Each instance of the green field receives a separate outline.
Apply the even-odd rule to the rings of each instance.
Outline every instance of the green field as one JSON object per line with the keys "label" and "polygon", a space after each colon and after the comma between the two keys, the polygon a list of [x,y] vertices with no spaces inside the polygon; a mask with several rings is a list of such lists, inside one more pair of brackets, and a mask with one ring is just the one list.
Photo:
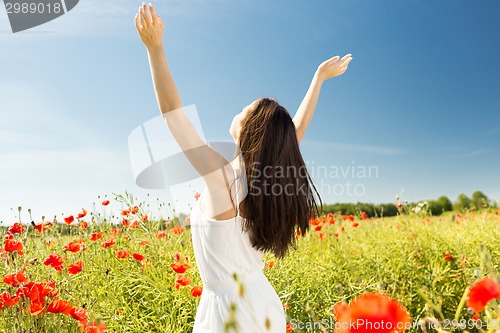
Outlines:
{"label": "green field", "polygon": [[[500,260],[500,217],[497,209],[458,214],[450,213],[435,217],[412,213],[388,218],[363,219],[357,215],[353,221],[340,215],[312,221],[309,234],[298,238],[298,247],[285,260],[276,260],[270,255],[265,255],[266,262],[275,262],[265,269],[265,273],[285,304],[288,323],[294,324],[294,331],[333,332],[334,315],[331,308],[339,301],[348,302],[362,293],[375,292],[386,294],[406,307],[414,322],[432,316],[445,322],[455,318],[470,321],[472,316],[465,306],[458,307],[467,288],[480,278],[498,276]],[[47,307],[55,297],[64,299],[74,306],[88,311],[88,322],[103,320],[109,332],[191,332],[199,297],[191,296],[192,286],[202,286],[192,251],[189,227],[184,230],[174,226],[179,222],[149,221],[143,207],[129,214],[130,222],[139,221],[134,228],[108,224],[97,210],[66,226],[63,221],[39,233],[31,226],[19,234],[14,234],[14,239],[23,243],[23,255],[3,249],[0,255],[0,276],[24,271],[29,281],[39,282],[53,280],[57,296],[53,293],[43,296],[41,314],[30,314],[30,297],[25,297],[13,306],[4,306],[0,313],[0,332],[80,332],[78,321],[70,315],[49,313]],[[193,281],[188,285],[175,287],[177,273],[171,268],[177,252],[181,262],[190,266],[184,274]],[[52,253],[61,256],[63,264],[59,271],[43,263]],[[481,319],[492,319],[499,312],[494,300],[487,310],[480,313]],[[68,266],[78,261],[83,261],[82,271],[74,275],[68,273]],[[19,286],[1,283],[0,293],[7,291],[13,296]],[[80,229],[80,221],[90,221],[93,215],[96,222],[85,229]],[[91,234],[102,231],[103,238],[91,242]],[[78,246],[68,247],[69,242],[78,241],[83,251],[73,252]],[[105,248],[102,242],[114,238],[117,243]],[[133,258],[132,253],[143,255],[142,261]],[[87,332],[99,332],[95,327],[87,326]],[[127,250],[121,254],[127,258],[117,258],[118,250]]]}

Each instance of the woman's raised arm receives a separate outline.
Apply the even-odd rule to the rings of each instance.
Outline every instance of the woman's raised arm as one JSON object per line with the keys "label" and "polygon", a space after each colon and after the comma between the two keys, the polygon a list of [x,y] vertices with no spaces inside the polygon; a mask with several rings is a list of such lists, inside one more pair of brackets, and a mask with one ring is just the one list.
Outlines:
{"label": "woman's raised arm", "polygon": [[308,90],[295,115],[293,119],[297,133],[297,138],[300,143],[311,120],[314,113],[322,85],[324,81],[333,77],[343,74],[346,70],[348,65],[352,59],[351,54],[347,54],[341,60],[339,56],[333,57],[325,61],[318,66]]}
{"label": "woman's raised arm", "polygon": [[[225,188],[233,179],[233,171],[230,164],[223,156],[206,144],[182,109],[183,105],[168,66],[163,44],[164,25],[162,19],[155,11],[153,5],[149,3],[149,10],[144,2],[135,17],[135,24],[140,37],[147,49],[153,83],[159,108],[174,138],[192,165],[204,179],[208,187],[215,188]],[[219,170],[222,172],[214,172]]]}
{"label": "woman's raised arm", "polygon": [[168,66],[164,50],[163,43],[164,24],[160,16],[156,13],[152,4],[149,4],[150,13],[145,3],[143,3],[135,17],[135,24],[138,32],[147,50],[154,87],[159,107],[161,112],[165,113],[182,107],[181,100]]}

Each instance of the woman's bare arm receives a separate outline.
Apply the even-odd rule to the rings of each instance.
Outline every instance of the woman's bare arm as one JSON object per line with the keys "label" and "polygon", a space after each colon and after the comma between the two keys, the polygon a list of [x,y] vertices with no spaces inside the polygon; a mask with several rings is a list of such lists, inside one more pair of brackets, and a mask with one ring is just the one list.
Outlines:
{"label": "woman's bare arm", "polygon": [[297,133],[297,138],[300,143],[310,122],[315,111],[316,106],[320,93],[323,82],[328,79],[343,74],[346,70],[348,65],[352,59],[351,54],[347,54],[341,60],[339,55],[325,61],[319,65],[317,70],[315,73],[308,90],[295,115],[293,119]]}
{"label": "woman's bare arm", "polygon": [[164,50],[163,43],[164,24],[160,16],[156,13],[152,4],[149,5],[150,13],[145,3],[142,3],[139,12],[135,17],[135,21],[136,27],[143,42],[147,49],[151,72],[155,91],[159,107],[161,112],[165,113],[182,107],[181,100],[174,81],[170,72]]}
{"label": "woman's bare arm", "polygon": [[203,178],[210,188],[224,188],[234,179],[231,165],[220,154],[205,143],[182,108],[182,102],[169,69],[163,45],[164,24],[161,18],[155,11],[153,5],[149,3],[149,10],[145,3],[143,3],[135,17],[135,24],[138,32],[147,50],[151,73],[155,92],[159,108],[174,138],[191,164]]}

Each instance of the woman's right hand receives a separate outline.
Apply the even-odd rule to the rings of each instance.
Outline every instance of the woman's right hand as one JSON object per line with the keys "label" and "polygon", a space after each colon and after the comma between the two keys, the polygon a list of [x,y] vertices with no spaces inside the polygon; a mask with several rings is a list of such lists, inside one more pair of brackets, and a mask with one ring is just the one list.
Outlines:
{"label": "woman's right hand", "polygon": [[322,81],[341,75],[347,70],[348,65],[352,59],[352,55],[347,53],[341,60],[339,56],[335,56],[325,61],[319,65],[317,70],[317,74]]}
{"label": "woman's right hand", "polygon": [[142,41],[148,49],[159,47],[163,47],[162,41],[164,30],[164,25],[160,16],[156,13],[152,4],[150,2],[149,7],[150,11],[149,13],[148,8],[144,2],[143,3],[135,17],[135,24]]}

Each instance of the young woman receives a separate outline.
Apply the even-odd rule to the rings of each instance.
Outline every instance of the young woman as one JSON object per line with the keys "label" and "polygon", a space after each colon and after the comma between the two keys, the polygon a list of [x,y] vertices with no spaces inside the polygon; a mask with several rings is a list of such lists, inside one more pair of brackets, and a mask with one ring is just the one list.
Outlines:
{"label": "young woman", "polygon": [[230,133],[239,149],[235,158],[229,161],[203,141],[182,109],[182,103],[168,68],[162,41],[164,24],[152,5],[143,3],[135,17],[136,28],[147,49],[154,87],[159,107],[172,134],[191,164],[205,180],[206,188],[196,203],[191,214],[191,227],[193,247],[197,264],[203,284],[203,291],[195,318],[193,332],[225,332],[233,329],[237,332],[286,332],[286,322],[282,304],[276,292],[263,273],[264,264],[262,258],[264,251],[271,251],[277,258],[283,258],[290,247],[295,247],[296,231],[300,230],[304,235],[307,231],[309,218],[320,213],[316,201],[319,196],[306,169],[298,146],[313,115],[322,84],[326,80],[344,73],[352,58],[350,53],[343,57],[335,56],[319,65],[303,101],[292,120],[286,109],[273,99],[263,98],[254,101],[233,118]]}

